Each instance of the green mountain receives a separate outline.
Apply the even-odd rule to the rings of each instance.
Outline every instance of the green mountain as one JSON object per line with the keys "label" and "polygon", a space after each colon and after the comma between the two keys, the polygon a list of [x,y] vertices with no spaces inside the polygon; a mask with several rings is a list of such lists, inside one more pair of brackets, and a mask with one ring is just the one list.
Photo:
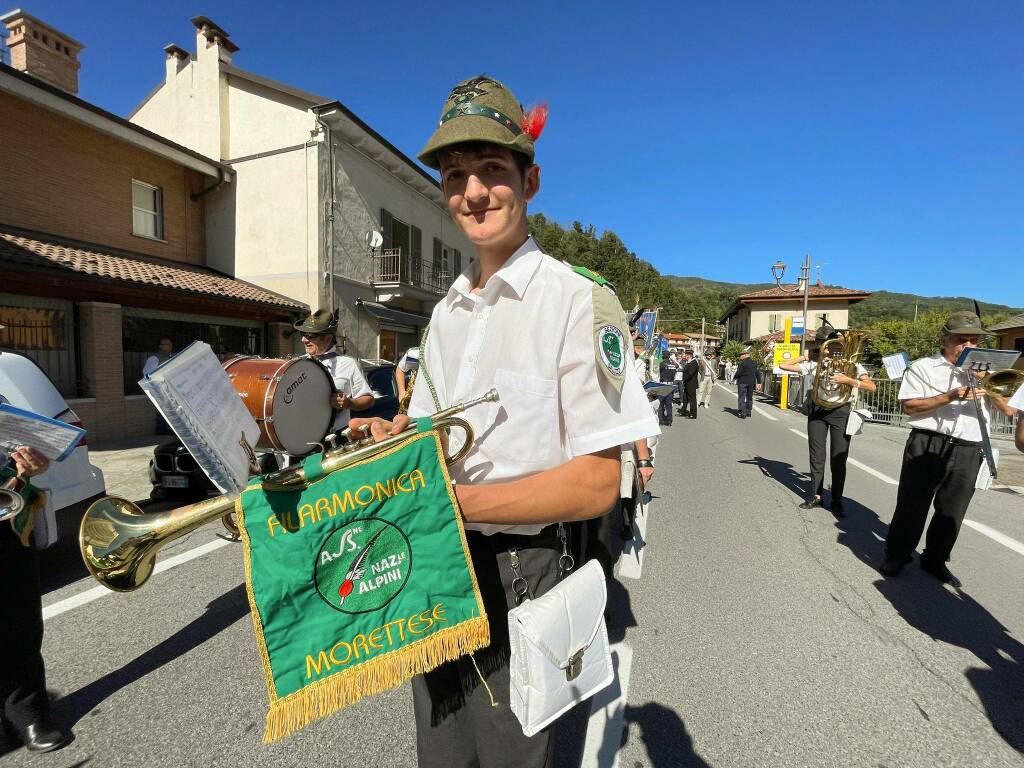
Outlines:
{"label": "green mountain", "polygon": [[[961,309],[973,309],[973,301],[967,297],[930,297],[907,293],[898,293],[886,291],[876,291],[867,299],[851,306],[851,324],[858,327],[882,319],[899,319],[912,320],[916,313],[920,315],[933,310],[948,313]],[[666,279],[683,290],[701,293],[715,293],[728,300],[720,309],[724,313],[735,298],[745,293],[772,287],[772,283],[743,284],[708,280],[698,277],[668,275]],[[1021,313],[1024,309],[986,302],[979,302],[983,314],[990,323]]]}

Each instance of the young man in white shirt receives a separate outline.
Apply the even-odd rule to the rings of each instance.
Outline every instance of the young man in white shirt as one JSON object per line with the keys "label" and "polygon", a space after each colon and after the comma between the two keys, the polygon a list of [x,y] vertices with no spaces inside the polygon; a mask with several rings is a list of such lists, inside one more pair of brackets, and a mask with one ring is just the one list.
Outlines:
{"label": "young man in white shirt", "polygon": [[[421,350],[419,378],[410,407],[410,417],[427,415],[496,387],[501,401],[465,412],[477,438],[465,460],[451,469],[474,564],[491,625],[491,647],[474,655],[487,686],[482,685],[471,659],[466,656],[413,680],[419,768],[454,768],[461,766],[536,768],[552,765],[552,727],[528,739],[509,706],[507,610],[515,606],[509,550],[516,549],[531,596],[539,596],[557,583],[561,550],[556,524],[598,517],[614,507],[620,490],[620,446],[658,433],[657,424],[635,371],[624,312],[611,291],[542,252],[527,231],[527,205],[540,189],[540,168],[532,162],[541,120],[534,111],[526,115],[511,92],[493,78],[481,76],[456,84],[443,107],[440,123],[419,158],[438,171],[452,218],[477,249],[477,258],[436,306]],[[409,419],[399,416],[393,425],[374,419],[370,429],[379,440],[402,429]]]}
{"label": "young man in white shirt", "polygon": [[961,582],[946,566],[973,494],[978,473],[983,458],[978,406],[987,422],[991,405],[1010,415],[1013,411],[1004,399],[977,392],[980,399],[976,403],[969,384],[970,372],[954,366],[964,349],[977,347],[984,338],[984,331],[977,314],[961,311],[952,314],[942,329],[940,352],[914,361],[904,374],[899,394],[911,431],[905,449],[895,510],[887,536],[884,559],[879,569],[884,576],[895,576],[909,563],[924,530],[928,512],[934,501],[935,511],[928,529],[925,548],[920,557],[921,568],[941,581],[959,589]]}
{"label": "young man in white shirt", "polygon": [[395,376],[398,392],[398,400],[401,402],[405,396],[406,391],[411,383],[418,368],[419,360],[419,347],[411,347],[406,352],[399,360],[396,365]]}
{"label": "young man in white shirt", "polygon": [[[821,383],[817,396],[825,405],[814,402],[815,393],[811,392],[807,407],[809,460],[811,480],[808,495],[800,507],[806,509],[822,507],[825,467],[826,441],[830,442],[831,499],[829,508],[836,518],[846,517],[843,505],[847,461],[849,453],[851,435],[847,435],[847,426],[856,397],[860,390],[875,391],[876,386],[863,366],[857,363],[855,378],[838,372]],[[784,370],[799,373],[813,382],[817,371],[818,363],[815,358],[820,354],[820,348],[815,348],[806,355],[778,366]],[[840,402],[846,394],[844,387],[851,388],[850,396],[845,404],[830,408],[831,401]],[[841,334],[823,334],[818,342],[824,342]]]}
{"label": "young man in white shirt", "polygon": [[1024,386],[1020,386],[1008,402],[1009,407],[1014,409],[1017,414],[1017,421],[1015,431],[1015,443],[1016,447],[1019,451],[1024,452]]}
{"label": "young man in white shirt", "polygon": [[295,323],[293,327],[302,334],[302,343],[308,356],[322,364],[331,376],[336,391],[329,396],[331,405],[336,410],[330,431],[336,433],[344,429],[350,421],[351,413],[369,409],[374,403],[373,394],[358,363],[354,358],[341,354],[336,347],[337,322],[330,310],[321,308],[302,321]]}

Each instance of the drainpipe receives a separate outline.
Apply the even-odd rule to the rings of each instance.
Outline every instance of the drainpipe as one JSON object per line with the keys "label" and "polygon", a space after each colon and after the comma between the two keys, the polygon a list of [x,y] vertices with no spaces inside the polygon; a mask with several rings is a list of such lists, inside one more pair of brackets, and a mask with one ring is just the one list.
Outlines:
{"label": "drainpipe", "polygon": [[328,256],[329,274],[328,278],[329,304],[332,315],[335,310],[335,302],[334,281],[335,267],[334,224],[336,196],[333,142],[330,127],[320,119],[319,114],[314,113],[317,125],[324,131],[327,148],[328,162],[329,166],[328,181],[330,187],[329,196],[329,208],[327,213],[328,233]]}
{"label": "drainpipe", "polygon": [[223,169],[218,166],[218,181],[196,193],[190,193],[189,197],[192,202],[197,202],[202,198],[222,185],[226,179]]}

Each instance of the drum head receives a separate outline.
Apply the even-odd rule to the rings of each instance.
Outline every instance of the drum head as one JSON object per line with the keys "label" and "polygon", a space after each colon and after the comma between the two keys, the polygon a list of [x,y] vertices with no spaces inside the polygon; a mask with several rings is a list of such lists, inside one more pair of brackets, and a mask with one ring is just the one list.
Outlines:
{"label": "drum head", "polygon": [[273,418],[272,427],[278,441],[287,453],[294,456],[303,456],[313,451],[328,431],[333,419],[333,411],[329,399],[334,387],[327,370],[318,362],[307,358],[298,358],[291,361],[277,373],[280,378],[273,395],[272,414]]}

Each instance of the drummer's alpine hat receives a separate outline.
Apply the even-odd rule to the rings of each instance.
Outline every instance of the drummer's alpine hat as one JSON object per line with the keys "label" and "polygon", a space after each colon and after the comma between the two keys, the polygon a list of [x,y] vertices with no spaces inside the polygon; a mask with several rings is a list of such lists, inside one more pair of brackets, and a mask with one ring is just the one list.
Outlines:
{"label": "drummer's alpine hat", "polygon": [[525,112],[513,93],[502,83],[486,75],[480,75],[457,83],[446,99],[437,127],[418,156],[422,163],[439,171],[438,152],[447,147],[468,142],[486,142],[524,154],[532,164],[534,157],[534,143],[541,133],[547,118],[547,106],[542,105]]}
{"label": "drummer's alpine hat", "polygon": [[299,332],[317,334],[324,334],[334,332],[337,328],[337,320],[331,311],[327,309],[321,309],[312,313],[304,320],[294,323],[293,327]]}
{"label": "drummer's alpine hat", "polygon": [[942,329],[944,334],[971,335],[977,335],[984,334],[985,330],[977,314],[969,311],[959,311],[950,315]]}

